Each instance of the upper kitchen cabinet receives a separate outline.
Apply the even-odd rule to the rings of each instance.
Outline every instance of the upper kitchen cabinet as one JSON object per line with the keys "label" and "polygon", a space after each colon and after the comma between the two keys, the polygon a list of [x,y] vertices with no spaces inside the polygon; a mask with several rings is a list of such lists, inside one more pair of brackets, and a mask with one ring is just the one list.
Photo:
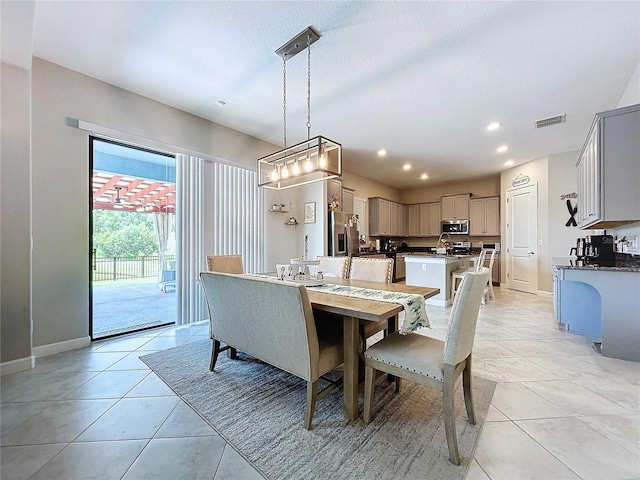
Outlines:
{"label": "upper kitchen cabinet", "polygon": [[578,226],[583,229],[606,229],[640,221],[640,104],[597,114],[577,163],[578,217]]}
{"label": "upper kitchen cabinet", "polygon": [[405,206],[401,204],[393,202],[390,202],[390,235],[395,236],[405,236]]}
{"label": "upper kitchen cabinet", "polygon": [[441,209],[442,213],[441,218],[443,220],[458,219],[469,219],[469,202],[470,194],[460,194],[462,195],[441,196]]}
{"label": "upper kitchen cabinet", "polygon": [[436,236],[440,235],[441,225],[441,219],[440,212],[441,206],[439,201],[434,203],[419,204],[419,236]]}
{"label": "upper kitchen cabinet", "polygon": [[390,220],[391,212],[391,202],[381,198],[375,197],[377,198],[369,198],[369,236],[386,236],[390,235],[391,229],[391,224]]}
{"label": "upper kitchen cabinet", "polygon": [[342,207],[342,211],[348,213],[354,213],[354,190],[346,187],[342,187],[341,191],[342,195],[342,201],[341,205]]}
{"label": "upper kitchen cabinet", "polygon": [[469,218],[470,222],[470,235],[500,236],[500,213],[499,215],[500,204],[499,197],[488,197],[486,198],[475,198],[470,200],[469,205],[470,214]]}
{"label": "upper kitchen cabinet", "polygon": [[419,213],[420,205],[416,204],[412,205],[405,205],[405,231],[407,236],[411,237],[415,237],[419,236]]}
{"label": "upper kitchen cabinet", "polygon": [[377,197],[373,197],[368,199],[369,205],[369,236],[405,236],[405,206],[401,204]]}

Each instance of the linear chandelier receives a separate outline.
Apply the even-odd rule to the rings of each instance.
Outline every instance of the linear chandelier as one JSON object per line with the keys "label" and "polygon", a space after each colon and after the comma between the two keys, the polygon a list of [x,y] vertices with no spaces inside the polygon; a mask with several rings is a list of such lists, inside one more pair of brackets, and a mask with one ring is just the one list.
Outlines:
{"label": "linear chandelier", "polygon": [[[258,186],[270,189],[280,190],[338,177],[342,175],[342,145],[322,136],[310,138],[311,121],[310,117],[311,75],[311,44],[318,40],[320,36],[310,27],[308,27],[277,50],[276,53],[283,58],[283,138],[284,148],[277,152],[258,159]],[[286,61],[306,48],[308,53],[307,78],[307,140],[287,148],[286,129]]]}

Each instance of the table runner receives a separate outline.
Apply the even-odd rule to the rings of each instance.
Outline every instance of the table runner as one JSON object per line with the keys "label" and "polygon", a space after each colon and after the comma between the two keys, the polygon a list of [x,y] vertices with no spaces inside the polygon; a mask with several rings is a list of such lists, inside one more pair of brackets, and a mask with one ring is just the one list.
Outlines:
{"label": "table runner", "polygon": [[[421,327],[430,327],[429,321],[427,316],[424,297],[422,295],[388,291],[359,287],[339,285],[326,284],[319,286],[307,286],[306,289],[321,293],[326,293],[384,302],[400,304],[404,307],[404,311],[399,313],[399,324],[400,322],[399,334],[406,335]],[[256,277],[276,279],[273,275],[265,274],[255,274],[244,274]]]}
{"label": "table runner", "polygon": [[405,335],[410,333],[420,327],[429,327],[429,321],[426,312],[424,297],[422,295],[387,291],[374,289],[339,285],[326,284],[326,285],[305,288],[320,293],[326,293],[398,304],[404,306],[404,312],[400,312],[399,318],[401,326],[398,333]]}

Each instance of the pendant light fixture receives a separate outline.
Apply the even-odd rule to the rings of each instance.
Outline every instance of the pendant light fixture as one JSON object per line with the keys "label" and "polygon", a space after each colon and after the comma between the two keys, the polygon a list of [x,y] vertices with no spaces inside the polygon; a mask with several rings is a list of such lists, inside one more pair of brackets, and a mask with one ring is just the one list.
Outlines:
{"label": "pendant light fixture", "polygon": [[[310,113],[311,81],[311,45],[319,39],[319,35],[310,27],[308,27],[277,50],[276,54],[283,58],[283,140],[284,146],[282,150],[258,159],[258,186],[271,189],[280,190],[339,177],[342,173],[342,145],[322,136],[310,137],[311,122]],[[286,127],[286,62],[305,49],[307,49],[307,140],[287,148]]]}

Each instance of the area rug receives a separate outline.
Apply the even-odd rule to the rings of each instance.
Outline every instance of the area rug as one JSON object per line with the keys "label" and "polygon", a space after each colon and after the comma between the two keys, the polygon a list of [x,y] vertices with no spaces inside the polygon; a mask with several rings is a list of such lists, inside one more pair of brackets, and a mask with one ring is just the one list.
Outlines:
{"label": "area rug", "polygon": [[[302,428],[306,398],[306,382],[240,352],[238,361],[220,354],[215,373],[208,370],[211,347],[210,341],[200,341],[140,357],[150,368],[244,457],[269,480],[291,479],[420,479],[447,480],[462,479],[466,473],[495,388],[494,382],[478,377],[473,380],[477,424],[468,425],[461,387],[456,392],[456,420],[461,466],[455,466],[449,462],[442,412],[442,398],[440,392],[407,381],[403,382],[401,393],[395,395],[394,384],[383,379],[376,384],[371,424],[365,425],[361,418],[350,423],[343,416],[342,388],[338,388],[317,403],[311,432]],[[360,403],[361,412],[363,402],[361,394]]]}

